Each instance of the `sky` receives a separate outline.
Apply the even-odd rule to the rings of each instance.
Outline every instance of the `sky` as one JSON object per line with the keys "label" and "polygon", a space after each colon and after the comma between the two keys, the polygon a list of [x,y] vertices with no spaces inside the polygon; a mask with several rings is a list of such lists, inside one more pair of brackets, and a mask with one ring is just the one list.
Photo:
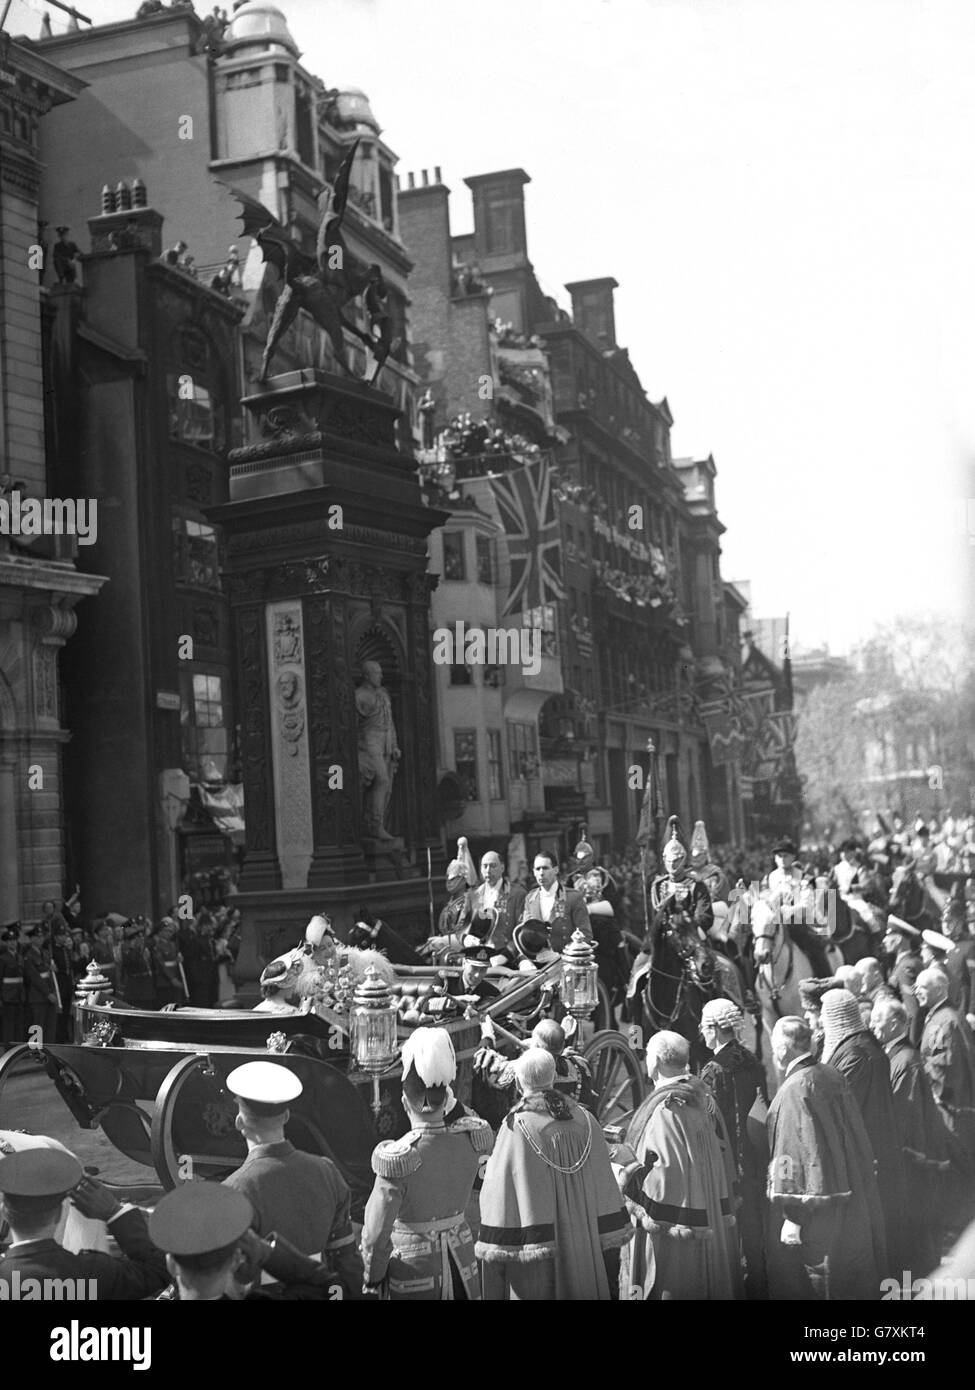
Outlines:
{"label": "sky", "polygon": [[[751,579],[755,616],[789,614],[795,646],[844,652],[879,624],[916,611],[955,614],[964,599],[961,564],[968,551],[966,493],[975,451],[975,6],[968,0],[450,0],[279,0],[309,70],[329,85],[365,89],[402,174],[439,165],[452,192],[452,230],[471,229],[468,175],[512,167],[525,168],[529,253],[543,287],[568,307],[564,282],[615,275],[617,332],[653,401],[666,396],[675,419],[673,454],[715,457],[725,579]],[[137,0],[79,0],[79,8],[99,24],[133,16]]]}

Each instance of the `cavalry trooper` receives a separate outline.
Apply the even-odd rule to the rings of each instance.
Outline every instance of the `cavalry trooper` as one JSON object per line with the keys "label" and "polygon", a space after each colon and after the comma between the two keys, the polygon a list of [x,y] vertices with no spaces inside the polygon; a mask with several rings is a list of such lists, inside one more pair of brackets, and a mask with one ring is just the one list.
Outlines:
{"label": "cavalry trooper", "polygon": [[418,1027],[402,1048],[403,1104],[412,1128],[401,1140],[385,1140],[375,1148],[371,1163],[377,1179],[365,1210],[362,1243],[366,1290],[383,1292],[392,1300],[432,1300],[481,1299],[481,1290],[472,1234],[465,1213],[482,1165],[493,1148],[494,1136],[489,1124],[475,1115],[462,1115],[449,1125],[444,1118],[450,1087],[456,1076],[456,1058],[450,1036],[444,1028]]}
{"label": "cavalry trooper", "polygon": [[623,935],[616,917],[620,896],[619,890],[609,871],[595,862],[595,850],[587,839],[587,828],[584,824],[573,855],[573,868],[569,881],[570,887],[583,895],[593,934],[599,974],[615,1005],[623,999],[629,971]]}

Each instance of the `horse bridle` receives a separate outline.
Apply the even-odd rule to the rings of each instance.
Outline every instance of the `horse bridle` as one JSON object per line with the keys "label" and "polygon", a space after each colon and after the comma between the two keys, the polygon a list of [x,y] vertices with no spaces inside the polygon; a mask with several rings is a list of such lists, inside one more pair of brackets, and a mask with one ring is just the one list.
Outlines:
{"label": "horse bridle", "polygon": [[[777,1002],[781,995],[786,984],[791,977],[794,959],[792,940],[783,923],[780,919],[775,932],[752,932],[753,941],[766,940],[774,943],[780,933],[782,940],[780,948],[777,952],[773,949],[768,960],[762,962],[757,966],[760,972],[768,969],[767,979],[770,999],[773,1005],[777,1007]],[[787,968],[780,985],[775,985],[775,966],[785,951],[788,956]]]}

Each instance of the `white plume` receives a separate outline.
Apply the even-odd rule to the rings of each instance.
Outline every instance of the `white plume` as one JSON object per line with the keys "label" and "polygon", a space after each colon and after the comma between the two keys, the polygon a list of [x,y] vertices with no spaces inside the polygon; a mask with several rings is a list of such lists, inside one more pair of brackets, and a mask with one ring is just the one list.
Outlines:
{"label": "white plume", "polygon": [[425,1087],[429,1088],[441,1085],[448,1086],[455,1080],[457,1069],[456,1054],[449,1033],[441,1028],[421,1026],[417,1028],[403,1044],[401,1055],[404,1076],[411,1066]]}

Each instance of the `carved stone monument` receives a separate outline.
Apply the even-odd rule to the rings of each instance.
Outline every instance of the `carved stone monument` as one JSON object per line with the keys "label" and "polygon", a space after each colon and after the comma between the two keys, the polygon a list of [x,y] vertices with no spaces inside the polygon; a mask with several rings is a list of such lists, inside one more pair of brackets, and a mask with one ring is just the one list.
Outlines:
{"label": "carved stone monument", "polygon": [[235,627],[247,852],[237,900],[248,928],[239,964],[256,979],[260,958],[269,959],[285,948],[312,913],[327,910],[339,928],[353,924],[362,903],[407,932],[425,923],[427,848],[439,857],[429,616],[428,534],[447,517],[422,503],[413,457],[399,452],[395,442],[396,407],[388,396],[356,381],[308,369],[281,375],[243,402],[251,417],[252,442],[230,454],[230,501],[208,512],[225,529],[228,589]]}

